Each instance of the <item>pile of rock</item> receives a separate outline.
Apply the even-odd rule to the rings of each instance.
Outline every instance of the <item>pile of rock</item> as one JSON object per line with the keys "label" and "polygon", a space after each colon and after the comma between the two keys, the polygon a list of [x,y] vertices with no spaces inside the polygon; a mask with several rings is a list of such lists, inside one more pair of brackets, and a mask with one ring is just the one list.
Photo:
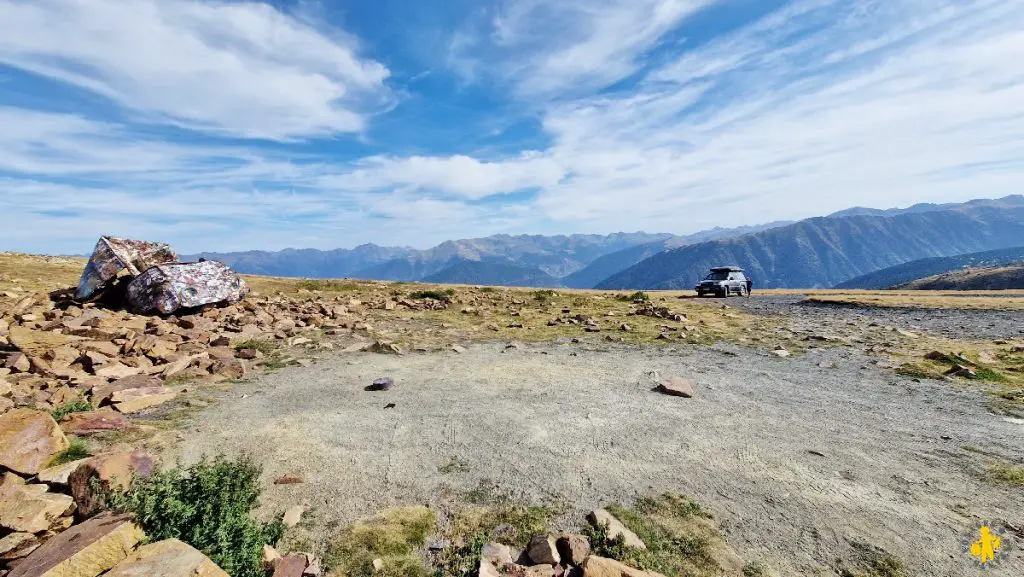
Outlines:
{"label": "pile of rock", "polygon": [[89,400],[95,409],[108,405],[121,413],[132,413],[169,400],[181,390],[172,383],[187,378],[202,378],[215,381],[242,378],[249,372],[251,362],[259,364],[262,352],[232,346],[248,340],[278,341],[294,346],[315,346],[314,340],[303,337],[304,332],[319,328],[327,335],[338,335],[365,325],[351,311],[359,301],[297,300],[283,297],[253,298],[233,305],[207,308],[184,315],[162,317],[139,315],[37,295],[24,298],[7,310],[0,310],[0,412],[19,405],[49,410],[78,399]]}
{"label": "pile of rock", "polygon": [[630,306],[628,315],[647,316],[665,319],[677,322],[683,322],[687,321],[687,317],[682,314],[673,312],[666,307],[657,306],[649,302],[641,302]]}
{"label": "pile of rock", "polygon": [[[489,543],[482,548],[478,576],[483,577],[660,577],[660,574],[635,569],[617,561],[591,554],[591,546],[587,536],[571,533],[534,535],[525,551],[519,552],[501,543]],[[645,543],[605,509],[598,509],[588,514],[588,521],[596,527],[603,526],[609,538],[621,538],[625,546],[640,549],[646,549]]]}
{"label": "pile of rock", "polygon": [[5,577],[96,577],[100,575],[107,577],[131,577],[157,575],[164,577],[228,577],[228,574],[202,553],[178,539],[169,539],[142,545],[146,535],[127,516],[103,513],[75,526],[48,541],[34,550],[31,555],[12,565]]}
{"label": "pile of rock", "polygon": [[[38,568],[42,563],[39,558],[63,562],[72,555],[64,545],[49,545],[59,533],[59,544],[71,543],[74,552],[90,543],[83,543],[73,527],[75,521],[95,513],[103,507],[105,495],[112,489],[125,489],[132,476],[149,476],[156,462],[152,456],[139,451],[105,453],[54,466],[50,465],[56,455],[68,448],[69,442],[61,428],[47,412],[18,407],[0,415],[0,541],[0,576],[7,570],[13,570],[11,575],[78,575],[78,573],[52,573],[23,570],[23,565]],[[56,560],[55,549],[68,557]],[[72,537],[66,537],[62,532],[72,527]],[[90,526],[82,530],[92,535]]]}

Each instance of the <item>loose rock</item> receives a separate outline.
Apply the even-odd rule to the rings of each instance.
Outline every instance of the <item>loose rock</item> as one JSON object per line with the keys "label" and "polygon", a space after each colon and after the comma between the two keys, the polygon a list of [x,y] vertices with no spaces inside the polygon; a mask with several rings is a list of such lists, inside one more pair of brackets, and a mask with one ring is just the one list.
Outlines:
{"label": "loose rock", "polygon": [[674,375],[670,375],[660,380],[656,388],[657,391],[667,395],[688,398],[692,398],[694,395],[693,382]]}
{"label": "loose rock", "polygon": [[643,541],[634,533],[627,528],[616,518],[606,510],[602,509],[598,509],[591,512],[588,516],[588,521],[596,527],[607,525],[607,535],[613,539],[621,536],[625,545],[629,547],[646,550],[647,548]]}
{"label": "loose rock", "polygon": [[230,576],[204,554],[185,543],[176,539],[168,539],[143,546],[119,563],[103,577],[228,577]]}
{"label": "loose rock", "polygon": [[0,466],[19,473],[30,475],[37,474],[53,456],[68,447],[69,443],[58,425],[48,413],[29,409],[12,409],[0,415]]}
{"label": "loose rock", "polygon": [[111,568],[126,558],[133,548],[144,537],[143,532],[124,515],[101,514],[73,527],[49,540],[16,566],[7,577],[64,577],[88,575],[95,576]]}

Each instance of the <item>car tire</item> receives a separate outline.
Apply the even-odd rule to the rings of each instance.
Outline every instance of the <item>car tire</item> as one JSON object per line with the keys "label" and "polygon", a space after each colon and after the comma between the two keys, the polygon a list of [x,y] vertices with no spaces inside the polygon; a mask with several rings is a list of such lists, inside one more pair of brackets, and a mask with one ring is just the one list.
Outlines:
{"label": "car tire", "polygon": [[748,297],[749,295],[746,290],[745,286],[741,286],[739,290],[739,296],[742,297]]}

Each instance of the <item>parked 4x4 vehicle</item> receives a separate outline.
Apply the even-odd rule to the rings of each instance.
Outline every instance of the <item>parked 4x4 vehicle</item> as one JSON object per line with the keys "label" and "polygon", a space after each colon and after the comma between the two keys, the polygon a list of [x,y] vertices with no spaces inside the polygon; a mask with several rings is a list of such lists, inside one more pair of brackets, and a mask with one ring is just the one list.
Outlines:
{"label": "parked 4x4 vehicle", "polygon": [[728,297],[734,294],[741,296],[749,296],[750,283],[741,268],[731,266],[712,268],[710,274],[694,287],[699,297],[711,294],[720,297]]}

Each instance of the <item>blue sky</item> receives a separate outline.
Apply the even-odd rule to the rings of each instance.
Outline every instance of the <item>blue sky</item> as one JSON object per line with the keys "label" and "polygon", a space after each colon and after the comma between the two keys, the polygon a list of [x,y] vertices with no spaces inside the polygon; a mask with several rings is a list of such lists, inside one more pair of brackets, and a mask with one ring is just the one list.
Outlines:
{"label": "blue sky", "polygon": [[692,232],[706,228],[810,217],[857,205],[886,207],[1022,193],[1024,166],[1024,9],[1006,0],[426,0],[219,2],[204,0],[0,0],[0,250],[83,254],[101,233],[168,241],[182,252],[296,247],[337,248],[368,242],[424,248],[444,240],[502,233]]}

